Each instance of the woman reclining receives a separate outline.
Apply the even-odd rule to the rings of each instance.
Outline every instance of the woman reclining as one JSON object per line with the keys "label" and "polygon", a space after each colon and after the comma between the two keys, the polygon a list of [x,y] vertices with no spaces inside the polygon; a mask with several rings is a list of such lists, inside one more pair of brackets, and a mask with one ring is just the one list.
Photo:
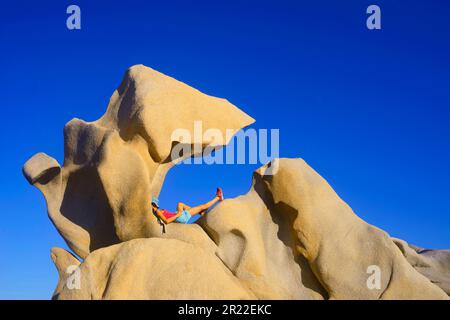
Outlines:
{"label": "woman reclining", "polygon": [[152,212],[158,217],[166,224],[172,223],[173,222],[186,224],[187,223],[191,223],[195,221],[206,213],[209,208],[213,206],[216,202],[224,200],[223,193],[221,188],[217,188],[216,194],[214,198],[208,202],[197,206],[191,207],[183,203],[179,202],[176,209],[176,213],[171,212],[164,209],[159,209],[159,201],[157,197],[152,197]]}

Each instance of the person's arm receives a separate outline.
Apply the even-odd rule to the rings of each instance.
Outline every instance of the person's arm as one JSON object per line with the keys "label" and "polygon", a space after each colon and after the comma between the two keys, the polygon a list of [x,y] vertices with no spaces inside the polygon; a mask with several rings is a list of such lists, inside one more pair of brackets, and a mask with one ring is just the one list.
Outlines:
{"label": "person's arm", "polygon": [[156,212],[159,218],[166,224],[172,223],[175,220],[182,214],[180,213],[178,213],[174,216],[168,219],[164,216],[163,211],[164,210],[158,209]]}

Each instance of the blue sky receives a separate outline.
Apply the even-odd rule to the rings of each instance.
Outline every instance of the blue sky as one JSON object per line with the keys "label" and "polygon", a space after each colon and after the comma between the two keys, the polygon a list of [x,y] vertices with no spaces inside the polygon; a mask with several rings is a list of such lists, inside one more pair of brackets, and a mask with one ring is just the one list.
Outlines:
{"label": "blue sky", "polygon": [[[142,63],[178,79],[208,94],[226,98],[256,119],[255,128],[280,128],[280,152],[283,157],[302,157],[325,178],[360,217],[396,236],[423,247],[450,248],[450,29],[448,23],[448,1],[283,1],[141,1],[129,0],[121,4],[104,1],[26,1],[2,3],[0,12],[1,68],[0,79],[2,115],[1,131],[2,143],[0,195],[0,248],[2,255],[0,266],[0,298],[49,299],[57,281],[57,273],[48,254],[52,246],[66,247],[47,217],[45,200],[38,190],[28,185],[21,172],[22,165],[34,153],[42,151],[63,162],[63,125],[74,116],[91,122],[102,115],[112,94],[129,66]],[[170,208],[179,200],[194,204],[209,199],[217,185],[223,186],[226,196],[233,197],[247,192],[251,182],[251,173],[259,165],[178,166],[169,173],[160,198],[163,205]],[[370,31],[366,28],[366,7],[371,4],[380,5],[382,13],[382,30]],[[82,14],[82,30],[70,31],[66,28],[66,9],[69,4],[79,4]]]}

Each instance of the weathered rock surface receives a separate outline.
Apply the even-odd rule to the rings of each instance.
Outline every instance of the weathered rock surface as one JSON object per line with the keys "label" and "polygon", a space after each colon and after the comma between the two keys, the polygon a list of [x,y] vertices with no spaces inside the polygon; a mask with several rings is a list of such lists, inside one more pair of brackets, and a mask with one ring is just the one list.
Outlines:
{"label": "weathered rock surface", "polygon": [[[217,128],[224,133],[229,128],[234,132],[252,123],[252,119],[225,100],[208,96],[180,82],[144,66],[134,66],[128,70],[120,87],[112,96],[106,114],[97,121],[89,123],[74,118],[64,127],[65,159],[62,167],[52,158],[42,153],[35,154],[24,166],[23,172],[28,181],[42,191],[46,199],[50,218],[71,249],[85,261],[80,261],[64,249],[54,248],[51,255],[61,277],[53,298],[60,299],[447,299],[449,291],[450,260],[448,251],[429,251],[414,247],[401,240],[391,238],[383,231],[362,221],[320,175],[300,159],[277,159],[254,172],[252,186],[247,194],[221,202],[195,225],[169,224],[164,235],[150,211],[150,196],[159,194],[166,173],[177,161],[192,154],[186,154],[173,162],[170,156],[172,148],[183,141],[170,138],[174,129],[183,128],[193,131],[193,121],[202,120],[204,129]],[[67,266],[79,266],[82,287],[76,291],[67,287]],[[370,266],[376,266],[380,272],[380,288],[368,288],[367,281]],[[203,141],[200,151],[210,142]],[[274,168],[278,169],[274,175],[269,172]]]}
{"label": "weathered rock surface", "polygon": [[[278,159],[270,165],[279,167],[276,175],[265,175],[268,165],[262,167],[257,172],[264,186],[258,189],[268,207],[278,219],[287,221],[288,228],[282,234],[286,237],[291,237],[291,244],[296,256],[304,257],[318,280],[326,291],[330,299],[442,299],[448,297],[442,290],[416,271],[407,261],[387,234],[383,231],[368,224],[355,215],[351,209],[334,191],[327,182],[301,159]],[[369,289],[366,283],[368,278],[367,270],[368,266],[377,266],[381,272],[381,289]],[[213,220],[213,215],[206,217]],[[214,218],[220,220],[217,214]]]}
{"label": "weathered rock surface", "polygon": [[[137,239],[93,251],[79,266],[79,289],[67,287],[67,276],[64,271],[60,273],[60,280],[54,294],[54,299],[255,299],[254,295],[243,287],[239,282],[215,255],[183,241],[171,239]],[[59,248],[54,248],[51,253],[58,270],[66,270],[69,265],[77,264],[69,252]]]}
{"label": "weathered rock surface", "polygon": [[433,283],[438,286],[450,296],[450,250],[431,250],[422,248],[409,244],[402,240],[393,238],[393,240],[399,248],[409,263],[419,272],[426,277]]}
{"label": "weathered rock surface", "polygon": [[[175,164],[177,159],[171,159],[171,151],[174,145],[187,142],[171,138],[174,129],[186,129],[194,136],[194,121],[201,121],[204,132],[211,128],[222,131],[226,145],[231,137],[227,137],[226,130],[235,132],[255,121],[224,99],[209,96],[174,79],[145,66],[135,65],[127,71],[121,84],[111,97],[106,113],[97,121],[88,123],[76,118],[67,123],[64,129],[64,164],[61,168],[56,160],[42,153],[36,154],[24,165],[23,172],[28,181],[40,189],[46,198],[49,217],[69,246],[78,255],[84,259],[92,250],[132,239],[153,236],[161,232],[155,220],[149,218],[151,195],[158,196],[166,173]],[[206,246],[211,246],[210,240],[197,225],[186,228],[172,228],[170,236],[197,243],[202,242]],[[214,141],[204,140],[199,150],[203,150],[205,146]],[[192,155],[185,153],[181,159]]]}

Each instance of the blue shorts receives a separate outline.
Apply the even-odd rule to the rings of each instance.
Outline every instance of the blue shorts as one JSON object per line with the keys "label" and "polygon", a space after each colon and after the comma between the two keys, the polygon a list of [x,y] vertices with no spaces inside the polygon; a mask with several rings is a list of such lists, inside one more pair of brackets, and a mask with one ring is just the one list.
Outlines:
{"label": "blue shorts", "polygon": [[190,213],[186,210],[183,210],[181,215],[174,220],[175,222],[185,224],[188,222],[191,217]]}

